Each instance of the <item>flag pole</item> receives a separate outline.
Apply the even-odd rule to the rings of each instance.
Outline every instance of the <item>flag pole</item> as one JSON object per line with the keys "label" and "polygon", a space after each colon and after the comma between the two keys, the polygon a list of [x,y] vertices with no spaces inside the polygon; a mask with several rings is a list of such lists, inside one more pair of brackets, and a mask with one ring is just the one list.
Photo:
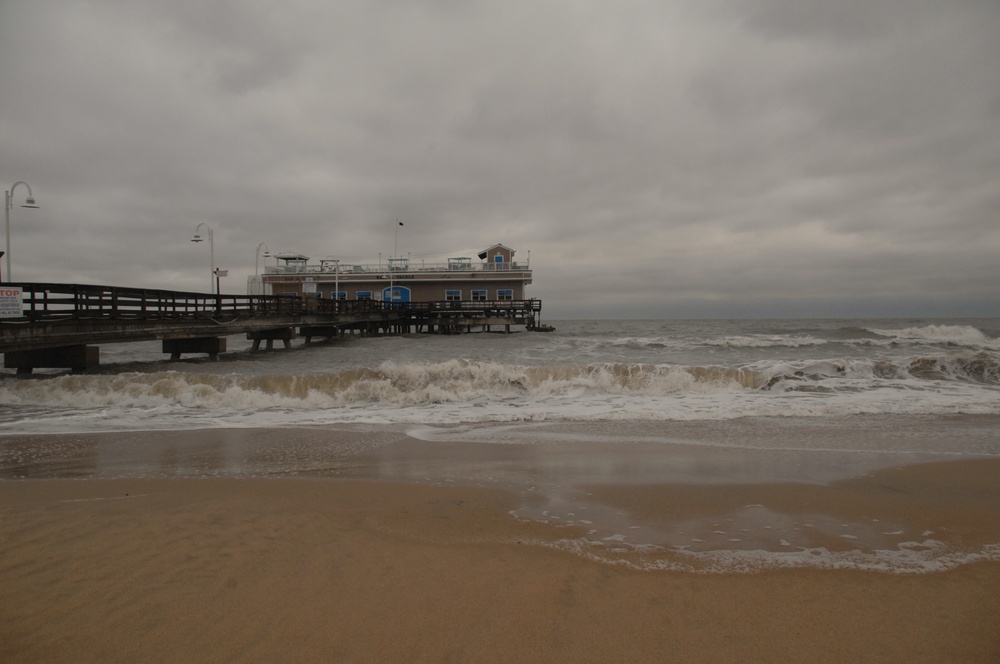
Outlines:
{"label": "flag pole", "polygon": [[394,250],[392,259],[389,260],[390,280],[390,301],[395,301],[394,280],[394,263],[392,262],[396,257],[398,249],[398,228],[405,225],[397,219],[397,223],[395,227],[394,240]]}
{"label": "flag pole", "polygon": [[395,228],[394,247],[394,257],[396,257],[398,249],[398,231],[400,226],[401,227],[405,225],[397,219],[397,224]]}

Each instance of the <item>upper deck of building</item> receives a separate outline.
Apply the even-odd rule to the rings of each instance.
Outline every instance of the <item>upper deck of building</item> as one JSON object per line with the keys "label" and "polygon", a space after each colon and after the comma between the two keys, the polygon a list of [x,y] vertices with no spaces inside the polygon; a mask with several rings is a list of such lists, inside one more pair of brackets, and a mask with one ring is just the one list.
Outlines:
{"label": "upper deck of building", "polygon": [[438,273],[469,272],[523,271],[530,271],[529,262],[491,263],[475,263],[468,259],[460,260],[450,259],[445,263],[426,263],[422,261],[415,263],[407,259],[389,259],[380,263],[343,263],[337,260],[326,259],[313,263],[292,260],[275,266],[265,266],[263,274],[270,275],[322,274],[339,274],[343,275],[356,274],[382,274],[388,272]]}
{"label": "upper deck of building", "polygon": [[441,262],[414,261],[407,257],[390,257],[377,263],[364,263],[344,261],[330,257],[322,259],[313,259],[302,254],[280,253],[272,255],[279,264],[264,267],[264,275],[379,275],[389,273],[413,273],[431,277],[436,273],[452,274],[456,272],[521,272],[530,273],[530,255],[526,261],[514,261],[514,250],[498,244],[478,253],[479,262],[470,257],[450,257]]}

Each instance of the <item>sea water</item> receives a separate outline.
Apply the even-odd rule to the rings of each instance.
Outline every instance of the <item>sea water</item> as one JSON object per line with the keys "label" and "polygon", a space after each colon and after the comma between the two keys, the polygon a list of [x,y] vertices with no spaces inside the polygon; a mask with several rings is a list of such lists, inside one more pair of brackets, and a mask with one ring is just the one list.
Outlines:
{"label": "sea water", "polygon": [[[379,463],[378,477],[439,483],[462,482],[501,488],[527,496],[513,517],[586,528],[587,536],[561,541],[560,546],[601,559],[644,560],[643,565],[722,569],[803,565],[899,571],[927,571],[984,559],[1000,559],[1000,543],[957,551],[939,546],[932,534],[869,524],[790,523],[789,517],[751,505],[712,530],[678,523],[668,530],[652,528],[586,497],[580,485],[610,483],[831,482],[889,466],[922,461],[1000,456],[1000,319],[909,320],[551,321],[556,331],[344,338],[269,352],[253,352],[245,339],[229,337],[229,350],[216,361],[194,355],[176,363],[165,359],[157,342],[102,346],[100,368],[84,374],[45,370],[27,378],[0,372],[0,432],[9,439],[30,434],[137,433],[115,441],[119,451],[104,455],[106,476],[142,476],[143,468],[111,463],[128,457],[128,447],[143,446],[142,431],[285,429],[289,434],[250,444],[243,437],[210,465],[175,464],[171,472],[192,476],[351,475],[351,455],[322,432],[349,429],[352,445],[379,447],[381,431],[402,433],[426,446]],[[847,545],[840,550],[817,550],[801,532],[824,528]],[[41,452],[72,456],[73,451],[2,447],[0,465],[17,468],[21,455]],[[507,446],[494,463],[482,464],[482,454],[462,455],[462,446]],[[447,453],[429,453],[440,442]],[[185,456],[172,448],[169,458]]]}
{"label": "sea water", "polygon": [[0,426],[5,434],[224,427],[275,427],[349,424],[465,425],[499,423],[615,421],[713,421],[760,416],[847,417],[865,414],[923,415],[1000,414],[1000,319],[975,320],[555,321],[556,331],[506,334],[418,335],[342,339],[270,352],[251,352],[248,342],[231,336],[230,351],[215,362],[198,356],[178,362],[165,361],[157,342],[102,346],[101,368],[82,375],[54,372],[21,379],[8,370],[0,376]]}

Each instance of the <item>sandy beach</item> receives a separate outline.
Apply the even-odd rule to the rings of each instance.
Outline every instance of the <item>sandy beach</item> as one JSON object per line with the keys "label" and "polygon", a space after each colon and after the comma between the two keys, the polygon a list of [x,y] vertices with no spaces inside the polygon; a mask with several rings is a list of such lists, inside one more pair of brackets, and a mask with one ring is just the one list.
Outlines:
{"label": "sandy beach", "polygon": [[[585,534],[581,524],[557,525],[512,516],[524,502],[514,491],[486,487],[311,477],[258,479],[36,479],[0,481],[0,660],[7,662],[381,662],[386,661],[477,662],[571,661],[696,662],[795,661],[826,662],[1000,662],[1000,561],[972,562],[934,573],[895,574],[842,569],[774,569],[748,573],[690,573],[629,567],[625,553],[615,562],[599,562],[560,546]],[[749,485],[607,484],[582,487],[593,499],[642,519],[663,521],[725,514],[736,506],[755,503],[783,513],[861,521],[873,514],[909,528],[933,531],[938,541],[972,550],[1000,542],[1000,460],[969,460],[897,467],[830,484],[765,483]]]}

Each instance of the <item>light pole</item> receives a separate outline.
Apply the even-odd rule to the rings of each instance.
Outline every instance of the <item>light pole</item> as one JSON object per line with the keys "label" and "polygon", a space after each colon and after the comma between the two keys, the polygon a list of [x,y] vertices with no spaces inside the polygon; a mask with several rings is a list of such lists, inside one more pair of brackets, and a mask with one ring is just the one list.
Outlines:
{"label": "light pole", "polygon": [[[271,257],[271,253],[265,242],[261,242],[258,246],[256,251],[255,258],[255,276],[259,275],[259,260],[262,256],[264,259]],[[260,253],[262,248],[265,250],[263,254]]]}
{"label": "light pole", "polygon": [[204,239],[199,235],[199,230],[203,225],[207,231],[207,233],[210,249],[210,291],[212,290],[213,284],[215,280],[216,294],[218,294],[218,285],[216,278],[214,260],[214,237],[213,230],[205,223],[200,223],[196,226],[196,230],[191,242],[200,242]]}
{"label": "light pole", "polygon": [[395,302],[396,300],[396,293],[394,289],[394,276],[393,271],[398,263],[397,257],[398,235],[399,228],[405,225],[397,219],[397,223],[395,227],[393,259],[389,259],[390,283],[390,301]]}
{"label": "light pole", "polygon": [[339,311],[340,306],[339,287],[339,274],[340,270],[339,266],[340,260],[336,259],[331,256],[328,256],[322,260],[323,270],[325,273],[327,266],[332,264],[335,276],[335,282],[333,296],[334,301],[337,302],[337,310]]}
{"label": "light pole", "polygon": [[341,301],[339,287],[339,274],[340,270],[339,265],[339,259],[334,260],[335,278],[335,299],[337,303],[337,311],[339,312],[341,307],[340,302]]}
{"label": "light pole", "polygon": [[16,181],[9,190],[5,192],[5,218],[6,240],[5,254],[7,278],[8,282],[12,281],[11,263],[10,214],[13,204],[13,195],[14,191],[18,185],[24,185],[28,190],[28,195],[22,207],[29,208],[38,208],[29,185],[25,182],[21,181]]}
{"label": "light pole", "polygon": [[[272,255],[266,243],[262,242],[256,247],[255,258],[255,269],[254,278],[248,281],[248,295],[262,295],[266,294],[264,285],[259,272],[259,261],[261,257],[268,258]],[[264,253],[260,254],[263,247]],[[266,272],[266,264],[265,269]]]}

